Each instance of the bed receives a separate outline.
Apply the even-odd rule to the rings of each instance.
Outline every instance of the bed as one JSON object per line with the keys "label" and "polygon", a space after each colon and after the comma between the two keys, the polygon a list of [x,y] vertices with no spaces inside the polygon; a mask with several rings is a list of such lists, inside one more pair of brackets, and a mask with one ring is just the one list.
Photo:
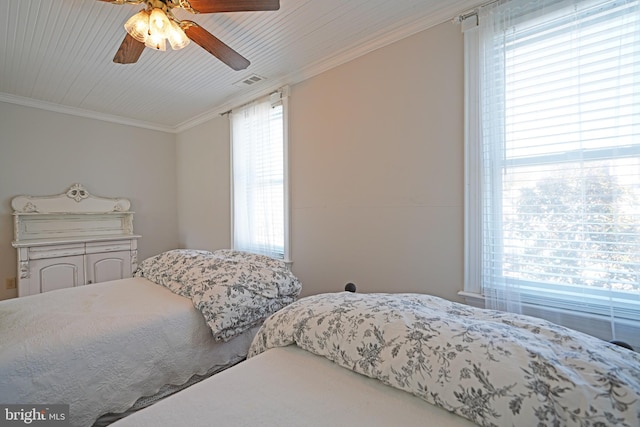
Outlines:
{"label": "bed", "polygon": [[327,425],[432,425],[440,427],[480,426],[640,426],[640,356],[632,351],[536,318],[476,308],[422,294],[358,294],[345,292],[305,297],[267,318],[253,341],[246,361],[150,407],[115,423],[113,427],[148,427],[162,425],[206,426],[215,423],[238,426]]}
{"label": "bed", "polygon": [[69,404],[70,425],[87,426],[108,422],[146,406],[184,387],[244,360],[253,337],[266,317],[297,299],[302,285],[282,261],[258,255],[224,249],[219,251],[175,250],[165,252],[140,263],[134,277],[72,288],[68,288],[0,302],[0,401],[4,404]]}

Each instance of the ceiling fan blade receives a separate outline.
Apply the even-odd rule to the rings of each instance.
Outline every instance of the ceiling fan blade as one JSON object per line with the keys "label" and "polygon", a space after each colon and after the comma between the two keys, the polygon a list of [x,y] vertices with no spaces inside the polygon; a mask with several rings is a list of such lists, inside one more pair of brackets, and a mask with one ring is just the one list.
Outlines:
{"label": "ceiling fan blade", "polygon": [[141,54],[145,47],[145,44],[137,40],[127,33],[124,39],[114,57],[112,62],[123,64],[129,64],[137,62]]}
{"label": "ceiling fan blade", "polygon": [[250,64],[248,60],[232,49],[206,30],[195,23],[191,21],[182,21],[183,28],[189,39],[196,43],[233,69],[237,71],[247,68]]}
{"label": "ceiling fan blade", "polygon": [[279,0],[187,0],[193,10],[200,13],[214,13],[233,12],[256,11],[265,11],[278,10],[280,7]]}

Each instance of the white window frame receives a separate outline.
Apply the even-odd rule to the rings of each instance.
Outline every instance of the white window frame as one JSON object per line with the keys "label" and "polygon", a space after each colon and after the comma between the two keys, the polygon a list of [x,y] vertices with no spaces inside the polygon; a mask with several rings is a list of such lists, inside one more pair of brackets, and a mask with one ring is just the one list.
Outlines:
{"label": "white window frame", "polygon": [[[282,109],[283,143],[283,198],[284,234],[283,239],[284,245],[282,258],[289,267],[292,263],[291,257],[290,208],[290,183],[289,160],[289,101],[288,97],[289,93],[289,87],[285,86],[267,96],[272,106],[281,105]],[[233,147],[233,129],[230,127],[230,189],[230,239],[232,248],[237,250],[235,243],[235,225],[234,221],[235,213],[234,188]],[[261,98],[255,99],[260,100]]]}
{"label": "white window frame", "polygon": [[[482,225],[483,220],[481,195],[483,190],[482,175],[482,148],[479,142],[482,137],[480,112],[479,77],[480,68],[479,61],[480,42],[477,27],[477,14],[472,13],[461,18],[462,28],[465,33],[465,181],[464,196],[465,203],[464,224],[465,233],[464,250],[464,291],[459,293],[470,304],[481,307],[485,306],[485,299],[482,287],[482,267],[483,234]],[[637,308],[637,304],[623,298],[619,299],[616,291],[580,288],[581,296],[588,295],[591,302],[580,310],[576,310],[576,305],[562,303],[563,299],[556,299],[556,304],[548,305],[555,293],[570,299],[572,291],[571,286],[554,286],[545,290],[545,286],[540,283],[528,283],[521,281],[520,293],[523,313],[554,319],[556,315],[562,316],[566,326],[585,331],[597,336],[606,337],[610,330],[609,310],[606,304],[614,299],[616,307],[623,314],[623,318],[617,326],[623,334],[636,334],[640,323],[640,319],[634,319]],[[584,328],[582,323],[587,317],[590,323],[590,327]],[[637,154],[639,146],[629,148]],[[599,300],[605,301],[605,305],[598,305]],[[601,148],[605,151],[613,149]]]}

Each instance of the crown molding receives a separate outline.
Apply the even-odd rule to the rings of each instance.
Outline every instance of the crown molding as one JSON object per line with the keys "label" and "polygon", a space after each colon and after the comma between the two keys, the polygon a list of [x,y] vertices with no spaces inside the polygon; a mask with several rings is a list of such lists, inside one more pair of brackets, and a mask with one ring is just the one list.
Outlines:
{"label": "crown molding", "polygon": [[4,93],[0,93],[0,102],[4,102],[39,109],[65,114],[87,118],[125,125],[137,127],[169,133],[176,133],[175,128],[119,116],[101,113],[85,109],[70,107],[45,101],[38,100]]}
{"label": "crown molding", "polygon": [[294,75],[288,76],[296,83],[315,76],[349,62],[369,53],[387,46],[435,26],[451,20],[450,12],[444,11],[415,21],[410,23],[400,24],[393,30],[385,29],[369,37],[367,42],[356,46],[346,47],[334,55],[316,62],[300,70]]}
{"label": "crown molding", "polygon": [[302,69],[287,75],[275,82],[271,81],[269,86],[263,87],[232,98],[222,104],[191,119],[184,121],[175,127],[176,132],[181,132],[210,120],[238,106],[249,102],[258,97],[271,92],[285,85],[294,85],[329,70],[344,64],[366,54],[389,45],[440,24],[451,20],[451,14],[447,10],[440,13],[408,24],[400,25],[395,29],[390,31],[386,29],[370,37],[367,43],[353,47],[347,47],[337,54],[318,61]]}
{"label": "crown molding", "polygon": [[285,79],[277,79],[279,80],[269,81],[269,85],[260,87],[231,98],[225,101],[220,105],[195,117],[181,123],[175,127],[176,132],[179,133],[220,116],[239,106],[246,104],[263,96],[265,96],[289,85]]}

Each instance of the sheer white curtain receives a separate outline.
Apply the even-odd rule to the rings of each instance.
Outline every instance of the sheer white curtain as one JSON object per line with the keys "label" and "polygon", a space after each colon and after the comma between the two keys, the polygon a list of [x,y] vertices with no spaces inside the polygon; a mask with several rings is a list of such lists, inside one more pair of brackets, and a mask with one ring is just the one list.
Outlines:
{"label": "sheer white curtain", "polygon": [[466,290],[483,294],[488,308],[533,314],[609,339],[624,339],[640,349],[640,6],[638,0],[503,0],[482,8],[466,23],[465,40],[467,60],[467,257]]}
{"label": "sheer white curtain", "polygon": [[233,110],[231,114],[233,210],[233,245],[235,249],[258,253],[278,258],[285,258],[285,243],[284,151],[283,106],[281,102],[273,105],[268,97]]}

